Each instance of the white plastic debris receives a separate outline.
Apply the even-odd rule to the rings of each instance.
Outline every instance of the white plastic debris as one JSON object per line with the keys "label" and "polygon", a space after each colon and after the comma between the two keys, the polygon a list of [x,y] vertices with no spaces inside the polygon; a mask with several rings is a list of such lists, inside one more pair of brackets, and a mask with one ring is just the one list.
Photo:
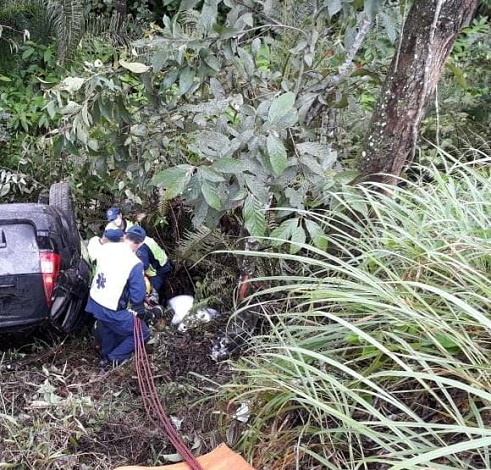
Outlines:
{"label": "white plastic debris", "polygon": [[167,301],[167,306],[171,309],[173,313],[173,317],[171,321],[171,326],[177,327],[182,321],[192,308],[194,302],[194,298],[189,295],[179,295],[174,297],[173,297]]}
{"label": "white plastic debris", "polygon": [[245,423],[249,420],[250,415],[249,408],[249,403],[245,402],[244,401],[237,409],[233,417],[235,419],[238,421]]}
{"label": "white plastic debris", "polygon": [[178,431],[181,429],[181,424],[182,426],[183,419],[179,419],[176,417],[171,415],[170,418],[170,419],[172,423],[174,428]]}
{"label": "white plastic debris", "polygon": [[216,339],[213,344],[210,356],[213,361],[217,362],[226,359],[230,357],[230,353],[233,346],[232,341],[225,336]]}
{"label": "white plastic debris", "polygon": [[184,332],[198,324],[210,322],[213,319],[219,316],[219,312],[217,310],[210,308],[199,308],[193,315],[189,315],[194,303],[194,298],[189,295],[179,295],[168,300],[167,304],[173,313],[173,317],[171,321],[171,325],[181,332]]}

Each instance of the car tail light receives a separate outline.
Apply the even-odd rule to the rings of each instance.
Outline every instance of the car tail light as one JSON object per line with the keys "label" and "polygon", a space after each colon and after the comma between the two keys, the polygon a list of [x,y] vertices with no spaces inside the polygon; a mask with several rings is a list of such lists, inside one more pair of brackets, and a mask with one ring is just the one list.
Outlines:
{"label": "car tail light", "polygon": [[52,303],[52,296],[55,283],[59,273],[60,265],[60,255],[52,252],[41,252],[40,255],[41,269],[46,300],[48,307],[51,307]]}

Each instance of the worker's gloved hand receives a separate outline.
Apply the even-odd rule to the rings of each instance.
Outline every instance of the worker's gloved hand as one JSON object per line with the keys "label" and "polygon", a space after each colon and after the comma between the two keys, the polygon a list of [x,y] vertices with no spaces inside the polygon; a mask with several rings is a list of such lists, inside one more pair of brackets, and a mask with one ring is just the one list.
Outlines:
{"label": "worker's gloved hand", "polygon": [[151,306],[154,306],[159,304],[159,296],[156,290],[154,289],[152,289],[151,293],[146,296],[145,302]]}
{"label": "worker's gloved hand", "polygon": [[148,306],[146,309],[147,321],[151,323],[161,319],[163,315],[163,307],[160,305],[155,305],[153,306]]}
{"label": "worker's gloved hand", "polygon": [[143,304],[134,305],[129,309],[128,310],[135,316],[143,321],[146,321],[146,310],[144,304],[142,303]]}
{"label": "worker's gloved hand", "polygon": [[163,314],[163,307],[159,305],[151,306],[146,306],[143,304],[135,306],[128,310],[134,315],[141,320],[147,323],[152,323],[162,318]]}

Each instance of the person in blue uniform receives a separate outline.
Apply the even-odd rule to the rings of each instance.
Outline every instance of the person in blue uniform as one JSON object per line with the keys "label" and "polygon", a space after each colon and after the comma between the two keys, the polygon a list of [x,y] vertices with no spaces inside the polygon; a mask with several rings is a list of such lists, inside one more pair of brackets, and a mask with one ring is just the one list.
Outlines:
{"label": "person in blue uniform", "polygon": [[110,207],[106,212],[106,216],[107,222],[105,229],[120,229],[125,232],[136,224],[124,218],[121,210],[117,207]]}
{"label": "person in blue uniform", "polygon": [[[110,364],[118,364],[131,357],[135,349],[133,325],[135,316],[143,320],[147,318],[144,304],[146,289],[142,262],[135,254],[145,238],[146,234],[142,226],[126,235],[121,243],[104,243],[98,251],[96,269],[90,291],[89,299],[85,310],[92,314],[98,323],[98,333],[101,343],[101,367]],[[148,340],[150,333],[148,326],[143,321],[141,325],[144,340]]]}
{"label": "person in blue uniform", "polygon": [[[153,238],[146,236],[144,242],[138,249],[136,253],[139,258],[143,263],[145,275],[148,277],[154,292],[158,293],[171,270],[171,264],[165,252],[157,243]],[[130,228],[130,231],[136,227],[137,226]]]}
{"label": "person in blue uniform", "polygon": [[[152,288],[151,298],[155,303],[159,303],[159,294],[164,282],[171,270],[171,264],[165,251],[153,238],[146,236],[143,243],[136,252],[137,256],[142,260],[145,274],[149,280]],[[106,212],[106,217],[108,221],[104,232],[113,232],[117,230],[121,230],[125,233],[129,233],[134,227],[138,232],[139,225],[124,218],[121,211],[118,207],[111,207]],[[138,224],[146,217],[146,213],[139,213],[136,217]],[[94,244],[90,246],[93,248]]]}
{"label": "person in blue uniform", "polygon": [[87,247],[88,254],[90,259],[94,266],[96,262],[98,255],[101,250],[103,245],[107,243],[116,242],[121,242],[124,236],[124,232],[120,229],[106,229],[101,237],[97,236],[93,236],[88,242]]}

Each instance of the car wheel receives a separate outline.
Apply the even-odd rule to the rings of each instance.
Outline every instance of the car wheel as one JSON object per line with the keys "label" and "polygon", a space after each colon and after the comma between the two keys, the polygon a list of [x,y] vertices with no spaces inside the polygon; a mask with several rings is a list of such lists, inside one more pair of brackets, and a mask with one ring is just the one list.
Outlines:
{"label": "car wheel", "polygon": [[[59,183],[55,183],[51,185],[49,193],[49,205],[58,208],[64,215],[67,222],[70,233],[74,241],[79,239],[73,203],[71,195],[71,191],[69,185],[64,182]],[[80,249],[77,242],[76,243],[77,250]]]}
{"label": "car wheel", "polygon": [[89,315],[85,311],[81,311],[84,307],[87,299],[75,298],[70,301],[67,309],[67,313],[65,319],[61,325],[61,329],[66,333],[71,334],[75,334],[81,331],[87,322]]}
{"label": "car wheel", "polygon": [[67,294],[66,295],[58,296],[54,298],[53,303],[51,307],[51,320],[54,322],[60,323],[59,321],[62,317],[67,311],[70,301]]}
{"label": "car wheel", "polygon": [[87,299],[75,297],[70,298],[67,296],[62,296],[55,299],[53,306],[54,307],[58,308],[51,317],[52,325],[57,329],[65,333],[70,334],[78,333],[86,323],[88,316],[85,311],[82,311],[85,305]]}

